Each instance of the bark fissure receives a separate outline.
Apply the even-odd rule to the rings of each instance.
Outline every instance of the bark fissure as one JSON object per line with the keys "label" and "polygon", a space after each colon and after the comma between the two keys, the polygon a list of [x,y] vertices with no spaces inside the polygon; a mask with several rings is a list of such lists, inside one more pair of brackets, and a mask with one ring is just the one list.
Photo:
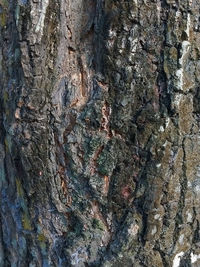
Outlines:
{"label": "bark fissure", "polygon": [[199,184],[200,171],[199,96],[200,52],[199,47],[200,33],[198,1],[144,0],[124,1],[104,0],[62,0],[44,1],[0,0],[0,83],[1,87],[0,96],[0,192],[1,196],[0,205],[1,228],[0,235],[0,266],[7,266],[147,266],[197,266],[200,260],[199,241]]}

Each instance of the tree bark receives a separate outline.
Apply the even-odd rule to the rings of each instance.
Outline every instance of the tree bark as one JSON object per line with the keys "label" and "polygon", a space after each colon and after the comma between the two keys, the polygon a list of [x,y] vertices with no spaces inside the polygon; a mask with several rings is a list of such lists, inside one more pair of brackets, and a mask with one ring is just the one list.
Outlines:
{"label": "tree bark", "polygon": [[198,0],[4,0],[0,0],[0,86],[0,223],[0,266],[112,266],[157,267],[200,266],[200,244],[199,233],[200,211],[200,85],[200,5]]}

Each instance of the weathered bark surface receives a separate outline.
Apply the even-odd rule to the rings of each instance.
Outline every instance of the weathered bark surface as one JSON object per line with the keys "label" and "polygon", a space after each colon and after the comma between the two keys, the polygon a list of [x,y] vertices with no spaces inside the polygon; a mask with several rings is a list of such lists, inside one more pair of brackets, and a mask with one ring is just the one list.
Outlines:
{"label": "weathered bark surface", "polygon": [[157,267],[200,266],[199,228],[200,214],[200,85],[200,0],[6,0],[0,0],[0,63],[0,144],[0,266],[140,266]]}

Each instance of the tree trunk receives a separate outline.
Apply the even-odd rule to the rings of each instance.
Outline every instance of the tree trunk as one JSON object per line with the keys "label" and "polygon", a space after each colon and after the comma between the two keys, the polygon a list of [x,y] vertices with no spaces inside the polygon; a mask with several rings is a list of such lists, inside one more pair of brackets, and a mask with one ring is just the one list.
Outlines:
{"label": "tree trunk", "polygon": [[198,0],[0,0],[0,82],[1,86],[0,101],[0,266],[81,266],[157,267],[200,266],[200,244],[199,233],[200,211],[200,50],[200,5]]}

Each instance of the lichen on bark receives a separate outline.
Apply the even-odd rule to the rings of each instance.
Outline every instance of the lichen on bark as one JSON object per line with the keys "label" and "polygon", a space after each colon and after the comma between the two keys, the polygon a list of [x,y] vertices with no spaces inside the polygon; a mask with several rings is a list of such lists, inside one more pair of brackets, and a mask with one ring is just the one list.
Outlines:
{"label": "lichen on bark", "polygon": [[107,0],[28,0],[0,0],[0,144],[0,266],[146,266],[150,267],[173,266],[198,266],[200,261],[199,240],[200,141],[199,128],[199,62],[200,52],[199,48],[200,32],[198,0],[141,0],[129,1]]}

